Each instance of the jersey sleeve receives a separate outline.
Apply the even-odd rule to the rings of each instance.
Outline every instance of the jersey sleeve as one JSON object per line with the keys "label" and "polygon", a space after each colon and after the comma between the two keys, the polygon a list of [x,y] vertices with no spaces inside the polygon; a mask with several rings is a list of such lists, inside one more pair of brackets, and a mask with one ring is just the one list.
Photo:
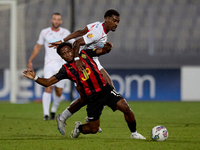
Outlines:
{"label": "jersey sleeve", "polygon": [[97,24],[101,23],[97,21],[97,22],[92,23],[87,25],[88,30],[89,30]]}
{"label": "jersey sleeve", "polygon": [[83,38],[85,42],[86,45],[89,44],[96,42],[102,37],[101,33],[95,30],[93,30],[89,32],[83,36]]}
{"label": "jersey sleeve", "polygon": [[43,29],[40,33],[39,38],[37,42],[38,44],[43,45],[44,45],[45,40],[44,35],[44,31]]}
{"label": "jersey sleeve", "polygon": [[67,79],[68,77],[67,78],[67,73],[65,68],[64,65],[63,65],[58,72],[54,75],[59,81],[63,79]]}
{"label": "jersey sleeve", "polygon": [[97,56],[96,51],[98,49],[87,49],[85,50],[84,50],[87,55],[92,58],[92,57],[96,57]]}

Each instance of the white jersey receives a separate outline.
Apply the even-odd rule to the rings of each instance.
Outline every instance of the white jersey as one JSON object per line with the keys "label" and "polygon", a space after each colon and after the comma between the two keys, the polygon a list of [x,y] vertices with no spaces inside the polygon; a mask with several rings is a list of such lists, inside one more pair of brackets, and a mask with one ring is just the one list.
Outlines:
{"label": "white jersey", "polygon": [[[79,50],[79,52],[84,49],[84,50],[87,49],[93,49],[100,48],[104,47],[104,45],[107,41],[107,34],[104,28],[103,23],[99,22],[95,22],[87,25],[88,30],[87,34],[84,35],[83,38],[85,42],[86,45],[82,46]],[[99,70],[101,70],[103,68],[100,63],[98,59],[98,57],[93,57],[93,59],[96,63]]]}
{"label": "white jersey", "polygon": [[99,22],[95,22],[95,23],[88,24],[87,26],[88,30],[87,34],[84,35],[83,38],[85,42],[86,45],[83,47],[81,48],[86,49],[91,49],[102,48],[107,41],[107,34],[104,28],[103,23]]}
{"label": "white jersey", "polygon": [[[55,62],[62,64],[67,63],[57,54],[56,49],[52,48],[49,48],[49,43],[55,42],[61,40],[70,34],[70,31],[64,28],[60,27],[58,31],[55,31],[50,28],[52,27],[48,27],[48,28],[43,29],[40,33],[39,39],[38,39],[37,43],[41,45],[44,45],[45,49],[45,65],[54,61]],[[74,41],[73,39],[68,42],[72,43]]]}
{"label": "white jersey", "polygon": [[[64,28],[60,27],[58,31],[55,31],[50,28],[52,27],[50,27],[43,29],[41,32],[38,40],[37,43],[41,45],[44,45],[45,49],[45,53],[44,68],[44,78],[49,78],[55,74],[56,74],[59,69],[61,68],[64,63],[67,63],[57,54],[57,50],[53,48],[49,48],[49,43],[55,42],[61,40],[70,34],[70,31]],[[60,88],[64,88],[65,80],[61,80],[55,84],[54,85]],[[73,39],[68,42],[73,43],[74,41],[74,39]]]}

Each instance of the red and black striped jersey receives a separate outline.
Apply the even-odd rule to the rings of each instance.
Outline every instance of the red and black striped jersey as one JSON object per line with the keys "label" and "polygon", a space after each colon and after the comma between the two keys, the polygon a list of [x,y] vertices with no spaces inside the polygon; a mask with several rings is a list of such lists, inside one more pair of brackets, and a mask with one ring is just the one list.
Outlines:
{"label": "red and black striped jersey", "polygon": [[69,63],[64,64],[57,74],[53,75],[59,80],[66,79],[70,79],[71,81],[76,82],[76,83],[81,90],[82,93],[87,96],[94,94],[100,91],[106,85],[105,81],[102,76],[100,72],[97,67],[96,63],[93,61],[92,57],[98,56],[96,54],[96,49],[89,49],[87,50],[82,50],[79,57],[85,64],[86,65],[84,71],[78,71],[78,70],[75,65],[75,62]]}

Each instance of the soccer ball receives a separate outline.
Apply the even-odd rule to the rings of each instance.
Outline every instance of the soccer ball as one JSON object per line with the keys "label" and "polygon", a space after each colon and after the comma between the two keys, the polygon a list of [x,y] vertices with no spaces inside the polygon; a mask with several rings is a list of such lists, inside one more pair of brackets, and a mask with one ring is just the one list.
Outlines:
{"label": "soccer ball", "polygon": [[151,137],[153,141],[165,141],[168,137],[168,133],[167,129],[163,126],[161,125],[160,125],[153,127],[153,129],[151,131]]}

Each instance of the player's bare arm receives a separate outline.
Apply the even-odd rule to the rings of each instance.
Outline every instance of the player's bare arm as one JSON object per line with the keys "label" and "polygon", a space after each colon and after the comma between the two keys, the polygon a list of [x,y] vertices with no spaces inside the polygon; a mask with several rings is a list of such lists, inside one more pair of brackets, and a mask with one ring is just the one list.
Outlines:
{"label": "player's bare arm", "polygon": [[55,48],[59,47],[57,46],[63,42],[65,42],[70,40],[71,39],[79,37],[85,35],[88,31],[87,25],[84,29],[80,30],[78,30],[70,34],[66,37],[63,39],[63,41],[62,40],[50,43],[49,42],[50,46],[48,47],[52,48],[51,47]]}
{"label": "player's bare arm", "polygon": [[51,77],[47,79],[45,78],[41,78],[36,76],[34,71],[32,70],[24,70],[23,72],[23,76],[33,80],[36,80],[34,81],[41,85],[47,87],[52,85],[58,82],[58,79],[54,76]]}
{"label": "player's bare arm", "polygon": [[32,53],[32,54],[29,59],[28,64],[28,68],[29,70],[33,70],[33,66],[32,62],[33,60],[37,55],[40,51],[42,47],[42,45],[38,44],[36,44]]}
{"label": "player's bare arm", "polygon": [[72,33],[63,39],[65,41],[67,41],[71,39],[79,37],[85,35],[88,31],[87,25],[84,29],[80,30],[78,30]]}
{"label": "player's bare arm", "polygon": [[79,60],[79,49],[81,45],[85,45],[85,41],[84,41],[83,37],[75,41],[73,45],[74,47],[73,46],[74,51],[74,55],[75,59],[74,58],[75,62],[75,66],[79,69],[77,70],[82,71],[85,69],[85,63],[83,61]]}

